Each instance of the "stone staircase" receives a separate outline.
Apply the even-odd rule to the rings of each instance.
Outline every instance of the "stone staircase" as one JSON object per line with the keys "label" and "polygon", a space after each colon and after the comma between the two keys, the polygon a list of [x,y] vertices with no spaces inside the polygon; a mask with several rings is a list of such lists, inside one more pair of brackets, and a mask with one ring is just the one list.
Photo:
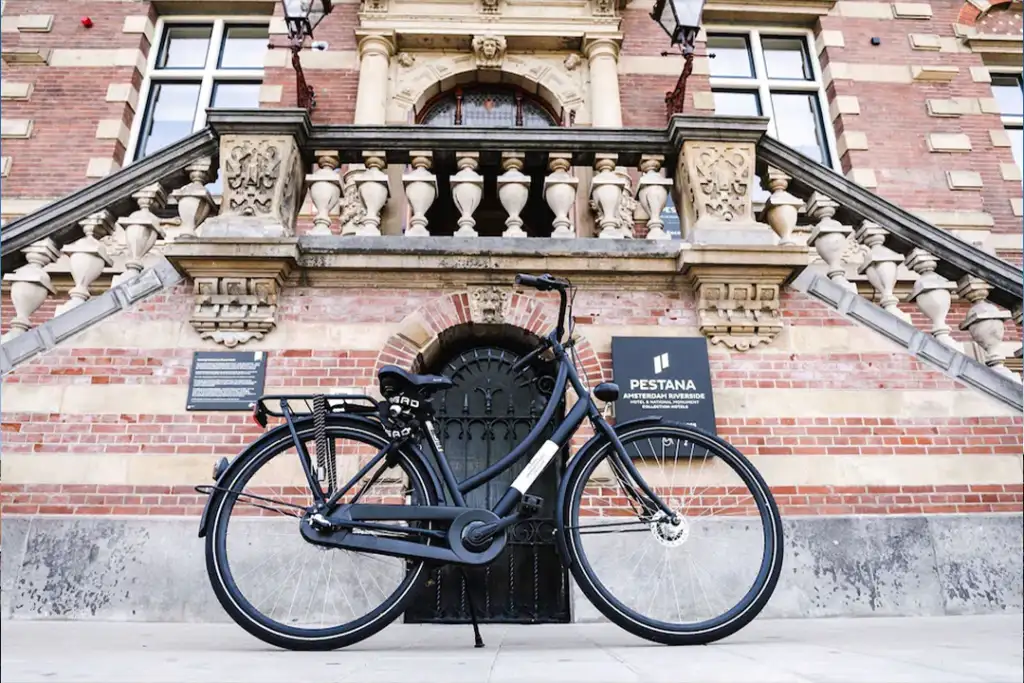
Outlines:
{"label": "stone staircase", "polygon": [[[311,126],[304,112],[286,110],[248,112],[211,110],[208,127],[137,163],[4,226],[2,233],[2,263],[15,313],[0,348],[0,368],[4,373],[95,323],[180,281],[183,276],[163,256],[209,240],[203,226],[219,209],[208,188],[225,140],[252,135],[290,135],[302,169],[298,200],[293,201],[291,225],[307,192],[316,211],[314,237],[285,237],[305,267],[317,267],[316,250],[342,254],[353,249],[385,252],[396,247],[417,249],[408,234],[352,239],[330,234],[328,214],[340,206],[375,230],[388,197],[388,165],[414,165],[402,178],[417,230],[429,235],[424,215],[437,192],[424,204],[423,187],[436,182],[431,160],[456,159],[463,179],[459,209],[483,182],[473,159],[501,159],[499,183],[521,184],[519,169],[540,156],[552,172],[545,179],[546,196],[562,232],[568,232],[567,207],[584,181],[605,236],[630,237],[659,243],[658,254],[684,264],[687,250],[700,246],[696,231],[685,235],[678,251],[671,248],[660,220],[673,181],[676,201],[691,207],[699,224],[701,186],[692,180],[704,172],[688,150],[693,140],[710,139],[721,145],[737,139],[757,152],[751,165],[767,187],[768,197],[752,209],[775,231],[774,244],[798,255],[807,248],[786,284],[861,325],[867,326],[947,375],[1019,411],[1024,410],[1020,377],[1007,366],[1020,363],[1021,344],[1006,340],[1006,322],[1022,327],[1023,271],[904,210],[763,134],[763,119],[675,117],[665,130],[602,129],[492,130],[482,137],[472,130],[416,127]],[[740,315],[737,327],[767,325],[758,302],[731,302],[729,316]],[[971,340],[956,341],[947,320],[955,300],[970,304],[958,326]],[[53,318],[35,326],[31,321],[46,301],[69,289]],[[429,239],[455,254],[473,247],[474,236]],[[717,306],[698,279],[694,284],[702,316]],[[629,165],[639,170],[637,192],[614,176]],[[568,242],[534,237],[565,252]],[[631,220],[617,219],[628,196]],[[648,217],[646,230],[632,224],[633,215]],[[518,200],[501,198],[510,217]],[[568,171],[590,166],[593,176]],[[354,164],[343,176],[338,170],[343,163]],[[612,246],[611,240],[587,240],[583,241]],[[665,170],[676,168],[674,181]]]}

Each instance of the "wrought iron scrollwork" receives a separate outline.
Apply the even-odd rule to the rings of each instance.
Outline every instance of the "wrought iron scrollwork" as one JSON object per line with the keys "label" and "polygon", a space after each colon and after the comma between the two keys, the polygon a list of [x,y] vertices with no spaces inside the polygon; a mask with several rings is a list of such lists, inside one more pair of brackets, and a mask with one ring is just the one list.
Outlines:
{"label": "wrought iron scrollwork", "polygon": [[[407,622],[469,622],[466,594],[473,593],[478,607],[484,606],[480,621],[514,623],[568,622],[569,618],[567,577],[555,549],[553,510],[561,467],[550,467],[530,490],[546,501],[539,517],[524,520],[510,527],[508,544],[503,554],[487,567],[467,569],[468,584],[456,568],[435,569],[427,587],[405,614]],[[555,367],[538,364],[513,377],[510,369],[521,356],[504,348],[484,346],[470,349],[453,357],[440,372],[454,381],[454,387],[438,398],[436,414],[439,434],[447,457],[459,480],[480,470],[509,452],[536,424],[548,401],[552,400]],[[467,497],[468,504],[490,507],[502,495],[525,461]]]}

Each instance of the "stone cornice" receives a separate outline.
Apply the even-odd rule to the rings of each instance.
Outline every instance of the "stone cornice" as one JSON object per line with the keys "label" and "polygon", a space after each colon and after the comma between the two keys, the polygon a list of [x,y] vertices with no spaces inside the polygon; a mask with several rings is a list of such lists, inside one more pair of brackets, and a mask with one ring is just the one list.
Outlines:
{"label": "stone cornice", "polygon": [[829,13],[835,7],[836,0],[710,0],[705,7],[703,17],[704,23],[712,23],[726,21],[754,22],[759,21],[791,21],[795,20],[809,23]]}

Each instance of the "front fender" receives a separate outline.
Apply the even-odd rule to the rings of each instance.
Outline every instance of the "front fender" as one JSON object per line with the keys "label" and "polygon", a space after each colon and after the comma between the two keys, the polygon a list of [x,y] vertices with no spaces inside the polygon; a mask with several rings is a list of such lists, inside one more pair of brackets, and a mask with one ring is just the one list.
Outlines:
{"label": "front fender", "polygon": [[[587,441],[570,461],[560,483],[555,509],[555,516],[556,528],[555,537],[557,549],[567,569],[572,561],[568,551],[565,535],[566,511],[566,497],[570,484],[579,476],[579,472],[589,459],[604,443],[609,443],[604,434],[597,434]],[[623,434],[637,427],[658,424],[665,420],[659,416],[638,418],[614,425],[615,434]]]}
{"label": "front fender", "polygon": [[[281,435],[289,432],[287,424],[282,424],[266,432],[236,456],[231,461],[216,480],[215,484],[216,488],[209,496],[201,514],[198,535],[201,539],[207,535],[210,513],[214,504],[225,492],[221,489],[225,487],[249,456],[279,439]],[[339,424],[362,428],[372,432],[384,442],[389,440],[378,421],[351,414],[331,414],[327,416],[328,424]],[[436,472],[421,449],[413,444],[408,444],[402,448],[417,460],[430,480],[429,485],[433,486],[436,499],[443,500],[442,488]],[[314,419],[310,416],[294,420],[296,431],[301,432],[312,426]]]}

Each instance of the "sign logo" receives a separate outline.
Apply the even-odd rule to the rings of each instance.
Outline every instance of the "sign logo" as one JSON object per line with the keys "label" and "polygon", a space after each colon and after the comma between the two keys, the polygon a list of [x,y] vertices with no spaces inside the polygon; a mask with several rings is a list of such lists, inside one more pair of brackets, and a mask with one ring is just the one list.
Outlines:
{"label": "sign logo", "polygon": [[669,353],[663,353],[654,357],[654,370],[655,374],[660,374],[669,368]]}

